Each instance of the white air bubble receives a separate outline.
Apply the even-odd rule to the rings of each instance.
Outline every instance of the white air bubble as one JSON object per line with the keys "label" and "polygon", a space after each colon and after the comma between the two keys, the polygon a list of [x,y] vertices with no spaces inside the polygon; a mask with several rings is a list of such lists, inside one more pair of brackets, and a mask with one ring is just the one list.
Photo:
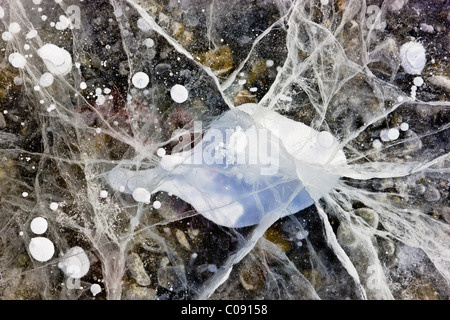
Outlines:
{"label": "white air bubble", "polygon": [[16,34],[20,32],[21,28],[19,24],[17,22],[13,22],[9,25],[8,30],[8,31],[12,33],[12,34]]}
{"label": "white air bubble", "polygon": [[407,123],[401,123],[400,128],[402,131],[407,131],[409,128],[409,124]]}
{"label": "white air bubble", "polygon": [[87,84],[85,82],[81,82],[79,86],[81,90],[82,89],[83,90],[87,88]]}
{"label": "white air bubble", "polygon": [[142,18],[142,17],[137,20],[137,25],[140,30],[144,32],[148,32],[152,30],[152,29],[149,23]]}
{"label": "white air bubble", "polygon": [[53,257],[55,250],[53,242],[48,239],[44,237],[34,237],[36,238],[32,238],[29,244],[29,250],[32,257],[36,260],[41,262],[45,262],[49,260]]}
{"label": "white air bubble", "polygon": [[420,74],[425,66],[426,62],[426,54],[425,49],[421,43],[415,42],[407,42],[400,47],[400,52],[401,64],[405,71],[410,74]]}
{"label": "white air bubble", "polygon": [[424,82],[423,78],[421,77],[415,77],[413,80],[414,85],[418,87],[422,86]]}
{"label": "white air bubble", "polygon": [[151,194],[150,193],[147,189],[139,187],[135,189],[134,188],[132,195],[134,200],[138,202],[147,203],[151,202],[150,201]]}
{"label": "white air bubble", "polygon": [[92,284],[90,288],[90,290],[93,296],[95,296],[100,293],[102,289],[100,288],[102,287],[98,284]]}
{"label": "white air bubble", "polygon": [[58,267],[63,271],[65,275],[74,279],[78,279],[81,278],[88,273],[90,266],[90,262],[88,257],[84,250],[80,246],[76,246],[69,249],[64,255],[61,259],[62,260],[58,263]]}
{"label": "white air bubble", "polygon": [[57,210],[59,206],[58,203],[54,202],[52,202],[51,204],[50,202],[49,208],[53,211]]}
{"label": "white air bubble", "polygon": [[46,219],[42,217],[35,217],[31,222],[30,227],[32,232],[36,234],[41,234],[45,233],[48,227],[48,223]]}
{"label": "white air bubble", "polygon": [[13,35],[8,31],[6,31],[2,33],[2,39],[5,41],[11,41],[13,39]]}
{"label": "white air bubble", "polygon": [[100,193],[100,197],[102,198],[106,198],[108,196],[108,192],[105,190],[101,190]]}
{"label": "white air bubble", "polygon": [[323,131],[319,133],[317,137],[317,141],[319,144],[321,146],[325,148],[329,148],[334,145],[334,140],[333,136],[330,132],[326,131]]}
{"label": "white air bubble", "polygon": [[382,147],[382,143],[379,139],[375,139],[372,144],[373,146],[373,148],[377,149],[381,149]]}
{"label": "white air bubble", "polygon": [[45,87],[51,86],[52,85],[54,81],[54,77],[51,73],[47,72],[45,72],[40,78],[39,82],[40,86]]}
{"label": "white air bubble", "polygon": [[391,141],[396,140],[399,136],[400,135],[399,130],[395,128],[392,128],[388,130],[387,135],[388,137]]}
{"label": "white air bubble", "polygon": [[11,64],[12,66],[16,68],[23,69],[25,66],[27,62],[25,58],[22,54],[18,53],[13,53],[9,55],[8,60]]}
{"label": "white air bubble", "polygon": [[171,88],[170,93],[172,100],[176,102],[177,103],[181,103],[185,102],[188,98],[188,91],[183,85],[177,84]]}
{"label": "white air bubble", "polygon": [[149,78],[149,77],[146,73],[142,72],[137,72],[132,78],[132,83],[135,87],[140,89],[145,88],[148,84],[150,79]]}
{"label": "white air bubble", "polygon": [[144,41],[144,45],[149,48],[153,47],[154,45],[154,40],[150,38],[146,38]]}
{"label": "white air bubble", "polygon": [[31,39],[36,37],[38,33],[37,32],[36,30],[33,30],[29,31],[26,35],[26,39]]}
{"label": "white air bubble", "polygon": [[157,156],[162,157],[166,154],[166,152],[164,148],[160,148],[158,149],[157,150]]}
{"label": "white air bubble", "polygon": [[159,209],[161,208],[161,202],[159,201],[154,201],[152,205],[154,207],[152,208]]}
{"label": "white air bubble", "polygon": [[42,59],[48,70],[52,73],[56,75],[64,75],[70,72],[72,65],[72,58],[69,52],[63,48],[61,48],[53,44],[46,44],[37,50],[38,54]]}

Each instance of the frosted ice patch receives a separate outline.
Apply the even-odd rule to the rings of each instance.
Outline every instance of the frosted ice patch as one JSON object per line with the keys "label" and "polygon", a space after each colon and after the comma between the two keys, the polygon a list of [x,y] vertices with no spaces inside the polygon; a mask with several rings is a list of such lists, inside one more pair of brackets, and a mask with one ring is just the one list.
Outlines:
{"label": "frosted ice patch", "polygon": [[54,81],[54,76],[50,72],[46,72],[40,77],[39,82],[39,84],[43,87],[47,87],[52,85]]}
{"label": "frosted ice patch", "polygon": [[72,58],[69,52],[64,49],[57,46],[53,44],[46,44],[37,50],[38,54],[42,59],[48,70],[52,73],[56,75],[64,75],[70,72],[72,65]]}
{"label": "frosted ice patch", "polygon": [[401,64],[405,71],[410,74],[420,74],[425,66],[426,62],[426,55],[425,48],[420,43],[416,42],[407,42],[400,47],[400,52]]}
{"label": "frosted ice patch", "polygon": [[46,219],[42,217],[35,217],[31,222],[30,227],[32,232],[36,234],[41,234],[45,233],[48,227],[48,223]]}
{"label": "frosted ice patch", "polygon": [[13,67],[21,69],[24,68],[27,62],[25,58],[22,54],[18,53],[13,53],[9,55],[8,60],[11,64]]}
{"label": "frosted ice patch", "polygon": [[36,260],[41,262],[45,262],[49,260],[54,256],[55,250],[53,242],[48,239],[49,238],[41,237],[35,237],[33,238],[32,238],[29,244],[29,250],[32,257]]}
{"label": "frosted ice patch", "polygon": [[170,95],[173,101],[174,101],[177,103],[181,103],[185,102],[188,98],[188,91],[183,85],[177,84],[173,86],[170,91]]}
{"label": "frosted ice patch", "polygon": [[58,266],[64,273],[68,277],[75,279],[81,278],[88,273],[90,266],[90,262],[88,257],[84,250],[80,246],[76,246],[69,249],[58,264]]}
{"label": "frosted ice patch", "polygon": [[140,89],[145,88],[148,84],[150,79],[149,78],[149,77],[146,73],[142,72],[137,72],[132,78],[132,83],[135,87]]}

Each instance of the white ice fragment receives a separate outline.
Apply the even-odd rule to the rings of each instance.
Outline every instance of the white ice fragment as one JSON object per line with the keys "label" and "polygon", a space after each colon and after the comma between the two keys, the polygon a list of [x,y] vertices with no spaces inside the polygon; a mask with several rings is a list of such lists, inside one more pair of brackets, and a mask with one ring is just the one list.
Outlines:
{"label": "white ice fragment", "polygon": [[173,100],[177,103],[181,103],[185,102],[188,98],[188,91],[183,85],[177,84],[171,88],[170,93],[172,100]]}
{"label": "white ice fragment", "polygon": [[20,32],[21,28],[19,24],[17,22],[13,22],[9,24],[8,31],[12,33],[12,34],[16,34]]}
{"label": "white ice fragment", "polygon": [[41,237],[35,237],[33,238],[32,238],[29,244],[29,249],[30,253],[34,259],[41,262],[45,262],[49,260],[53,257],[55,250],[53,242],[48,239],[49,238]]}
{"label": "white ice fragment", "polygon": [[266,60],[266,66],[268,67],[272,67],[274,65],[274,61],[269,59],[270,60]]}
{"label": "white ice fragment", "polygon": [[51,202],[49,206],[52,211],[53,211],[57,210],[59,206],[58,203],[54,202]]}
{"label": "white ice fragment", "polygon": [[65,275],[74,279],[79,279],[88,273],[90,266],[90,262],[88,257],[84,250],[80,246],[76,246],[69,249],[64,255],[61,259],[62,260],[58,263],[58,267],[63,271]]}
{"label": "white ice fragment", "polygon": [[146,73],[142,72],[137,72],[132,78],[132,83],[135,87],[140,89],[145,88],[148,84],[150,79],[149,78],[149,77]]}
{"label": "white ice fragment", "polygon": [[413,80],[414,85],[418,87],[422,86],[424,82],[423,78],[419,76],[417,78],[416,76]]}
{"label": "white ice fragment", "polygon": [[157,156],[159,157],[163,157],[166,153],[165,149],[163,148],[158,148],[157,151]]}
{"label": "white ice fragment", "polygon": [[151,31],[152,28],[151,28],[150,24],[141,17],[137,21],[137,25],[140,30],[144,32],[148,32]]}
{"label": "white ice fragment", "polygon": [[108,192],[105,190],[101,190],[100,193],[100,197],[102,198],[106,198],[108,196]]}
{"label": "white ice fragment", "polygon": [[8,60],[11,64],[13,67],[21,69],[24,68],[27,62],[25,58],[22,54],[18,53],[13,53],[9,55]]}
{"label": "white ice fragment", "polygon": [[87,84],[85,82],[81,82],[79,86],[81,90],[82,89],[83,90],[87,88]]}
{"label": "white ice fragment", "polygon": [[400,52],[401,64],[405,71],[410,74],[420,74],[425,66],[426,62],[426,54],[425,49],[421,43],[411,41],[413,42],[408,42],[402,45]]}
{"label": "white ice fragment", "polygon": [[330,132],[326,131],[321,131],[317,136],[317,141],[319,144],[321,146],[325,148],[329,148],[333,146],[334,144],[334,138],[332,134]]}
{"label": "white ice fragment", "polygon": [[27,198],[29,194],[27,193],[29,192],[22,192],[22,197],[26,198],[26,196]]}
{"label": "white ice fragment", "polygon": [[407,131],[409,128],[409,124],[407,123],[401,123],[400,128],[402,131]]}
{"label": "white ice fragment", "polygon": [[152,205],[153,207],[153,208],[157,209],[161,208],[161,202],[159,201],[154,201]]}
{"label": "white ice fragment", "polygon": [[45,233],[48,227],[48,223],[46,219],[42,217],[35,217],[31,222],[30,227],[32,232],[36,234],[41,234]]}
{"label": "white ice fragment", "polygon": [[13,39],[13,35],[8,31],[6,31],[2,33],[2,39],[5,41],[11,41]]}
{"label": "white ice fragment", "polygon": [[134,189],[132,195],[134,200],[138,202],[149,203],[151,194],[150,193],[147,189],[139,187]]}
{"label": "white ice fragment", "polygon": [[144,41],[144,45],[148,47],[149,48],[153,47],[154,45],[154,40],[150,38],[146,38]]}
{"label": "white ice fragment", "polygon": [[1,20],[4,16],[4,10],[0,5],[0,18]]}
{"label": "white ice fragment", "polygon": [[328,5],[329,4],[329,0],[321,0],[321,5],[324,6]]}
{"label": "white ice fragment", "polygon": [[46,44],[37,50],[38,54],[43,60],[48,70],[52,73],[56,75],[64,75],[70,72],[72,65],[72,58],[69,52],[64,49],[57,46],[53,44]]}
{"label": "white ice fragment", "polygon": [[39,82],[40,86],[45,87],[51,86],[53,84],[54,80],[54,75],[49,72],[45,72],[40,78]]}
{"label": "white ice fragment", "polygon": [[26,35],[26,39],[31,39],[37,36],[37,34],[38,34],[36,30],[32,29],[34,30],[29,31]]}
{"label": "white ice fragment", "polygon": [[90,290],[93,296],[95,296],[100,293],[102,289],[100,288],[102,287],[98,284],[92,284],[90,288]]}

